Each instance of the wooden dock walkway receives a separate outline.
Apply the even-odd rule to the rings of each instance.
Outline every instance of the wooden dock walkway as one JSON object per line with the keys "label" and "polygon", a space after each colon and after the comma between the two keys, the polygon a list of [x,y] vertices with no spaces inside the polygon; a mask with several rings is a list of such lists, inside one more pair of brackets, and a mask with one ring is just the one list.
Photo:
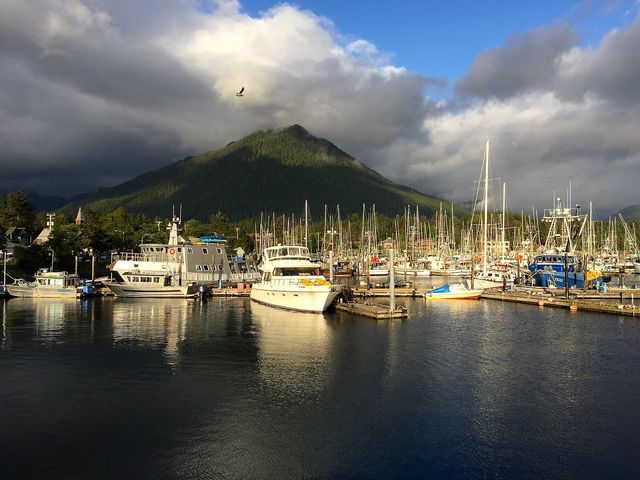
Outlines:
{"label": "wooden dock walkway", "polygon": [[[380,297],[390,297],[389,288],[368,288],[356,287],[352,288],[353,296],[357,298]],[[426,288],[419,289],[403,287],[395,287],[395,297],[418,297],[422,296]]]}
{"label": "wooden dock walkway", "polygon": [[538,291],[531,289],[524,291],[502,291],[498,289],[489,289],[482,293],[481,298],[485,299],[535,305],[542,307],[564,308],[573,311],[583,311],[631,316],[640,316],[640,307],[634,303],[623,303],[611,302],[611,300],[619,299],[620,295],[611,294],[603,295],[594,299],[589,296],[588,298],[580,297],[578,293],[570,294],[570,299],[565,299],[564,296],[556,295],[543,290]]}
{"label": "wooden dock walkway", "polygon": [[235,288],[224,288],[220,289],[216,288],[212,288],[206,293],[209,295],[216,298],[223,297],[249,297],[250,293],[250,289],[248,288],[241,289]]}
{"label": "wooden dock walkway", "polygon": [[365,317],[377,319],[392,319],[407,318],[408,312],[406,308],[399,306],[392,312],[389,305],[383,305],[366,302],[339,302],[335,304],[335,309],[340,312],[344,312],[353,315],[365,316]]}

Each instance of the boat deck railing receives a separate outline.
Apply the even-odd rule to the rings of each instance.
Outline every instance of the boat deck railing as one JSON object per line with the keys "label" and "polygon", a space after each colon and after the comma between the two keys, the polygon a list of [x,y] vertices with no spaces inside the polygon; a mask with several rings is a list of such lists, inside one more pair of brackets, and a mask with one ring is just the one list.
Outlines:
{"label": "boat deck railing", "polygon": [[120,260],[126,261],[141,262],[143,261],[148,262],[165,262],[170,259],[176,256],[164,253],[145,253],[123,252],[113,255],[113,261]]}

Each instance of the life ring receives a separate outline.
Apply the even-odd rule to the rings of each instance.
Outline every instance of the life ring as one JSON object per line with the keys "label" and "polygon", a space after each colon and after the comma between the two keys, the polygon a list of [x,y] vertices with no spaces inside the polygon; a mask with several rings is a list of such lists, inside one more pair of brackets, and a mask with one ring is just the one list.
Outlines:
{"label": "life ring", "polygon": [[175,248],[169,248],[168,251],[168,253],[172,255],[176,253],[176,252]]}

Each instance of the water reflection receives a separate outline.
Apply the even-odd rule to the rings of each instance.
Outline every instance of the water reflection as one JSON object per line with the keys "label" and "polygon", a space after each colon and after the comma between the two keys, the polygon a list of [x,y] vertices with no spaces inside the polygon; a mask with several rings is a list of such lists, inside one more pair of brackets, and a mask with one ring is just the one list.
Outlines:
{"label": "water reflection", "polygon": [[2,346],[4,346],[6,342],[7,332],[7,302],[4,300],[0,300],[0,309],[2,321],[1,323],[2,327]]}
{"label": "water reflection", "polygon": [[266,394],[287,403],[308,401],[319,396],[331,377],[332,369],[330,354],[332,332],[328,325],[328,321],[323,314],[291,312],[251,302],[252,321],[258,329],[258,363],[261,382]]}
{"label": "water reflection", "polygon": [[[56,341],[62,338],[66,332],[74,332],[81,308],[80,302],[75,299],[27,299],[16,298],[3,302],[3,323],[6,327],[6,320],[18,320],[23,327],[29,325],[33,327],[36,336],[43,341]],[[6,340],[6,333],[3,333],[3,340]]]}
{"label": "water reflection", "polygon": [[121,348],[140,348],[141,344],[153,348],[162,348],[168,365],[174,366],[178,364],[180,357],[180,344],[186,339],[187,320],[194,310],[196,302],[191,300],[171,299],[119,299],[112,302],[113,340],[115,346]]}

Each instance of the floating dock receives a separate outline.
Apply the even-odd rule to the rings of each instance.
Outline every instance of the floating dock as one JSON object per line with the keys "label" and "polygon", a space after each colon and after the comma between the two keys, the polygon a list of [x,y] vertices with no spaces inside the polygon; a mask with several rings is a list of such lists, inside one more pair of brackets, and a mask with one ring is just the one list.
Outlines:
{"label": "floating dock", "polygon": [[[354,287],[352,291],[353,296],[357,298],[380,297],[390,297],[389,288],[372,288]],[[394,290],[396,297],[418,297],[422,296],[426,288],[419,289],[403,287],[396,287]]]}
{"label": "floating dock", "polygon": [[245,288],[241,289],[235,288],[224,288],[220,289],[216,288],[212,288],[207,291],[207,295],[214,297],[250,297],[250,288]]}
{"label": "floating dock", "polygon": [[339,302],[335,304],[335,308],[337,311],[376,319],[396,319],[407,318],[408,312],[406,308],[399,306],[392,312],[388,306],[366,302]]}
{"label": "floating dock", "polygon": [[587,297],[581,297],[579,293],[575,292],[570,292],[570,299],[564,298],[564,294],[560,295],[560,291],[555,294],[548,291],[531,289],[523,291],[503,291],[496,289],[488,289],[482,293],[481,298],[485,299],[535,305],[542,307],[564,308],[573,311],[583,311],[631,316],[640,316],[640,306],[634,304],[635,297],[630,294],[628,298],[632,298],[632,304],[612,302],[621,298],[620,293],[614,292],[606,294],[601,294],[594,299],[592,294]]}

